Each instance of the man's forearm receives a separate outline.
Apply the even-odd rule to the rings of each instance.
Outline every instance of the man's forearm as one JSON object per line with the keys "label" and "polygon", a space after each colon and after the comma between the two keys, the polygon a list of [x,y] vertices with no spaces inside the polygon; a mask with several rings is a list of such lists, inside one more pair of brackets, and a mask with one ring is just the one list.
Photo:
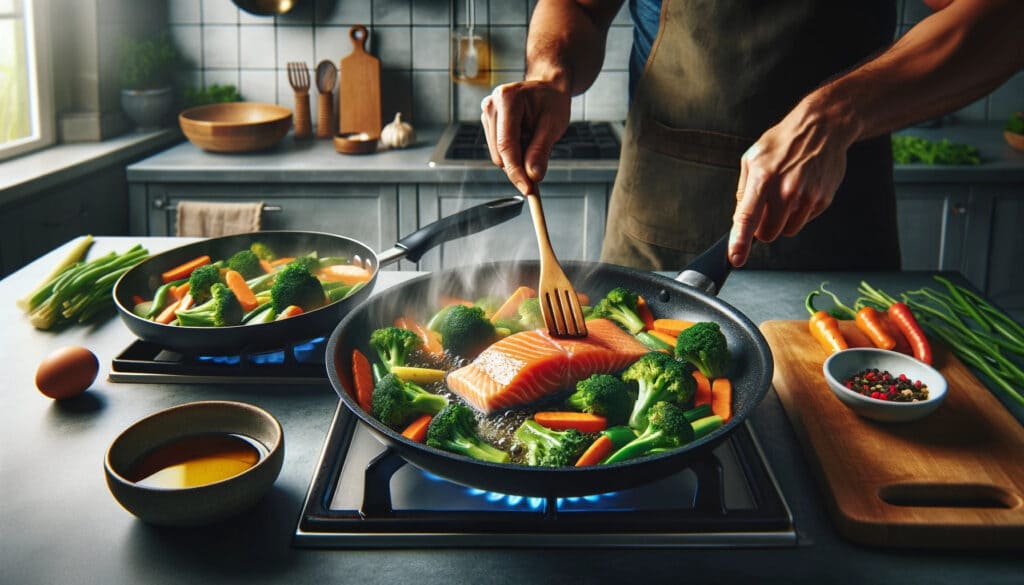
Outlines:
{"label": "man's forearm", "polygon": [[947,6],[931,15],[910,30],[885,52],[850,72],[826,84],[805,98],[805,105],[822,108],[826,115],[841,119],[852,142],[872,137],[950,112],[973,102],[996,88],[1024,65],[1024,42],[1020,26],[1024,18],[1024,3],[1019,0],[955,0]]}
{"label": "man's forearm", "polygon": [[602,66],[608,29],[612,20],[622,4],[622,0],[539,0],[533,14],[527,42],[527,64],[526,79],[533,81],[547,81],[557,84],[561,90],[576,95],[584,92],[595,80]]}

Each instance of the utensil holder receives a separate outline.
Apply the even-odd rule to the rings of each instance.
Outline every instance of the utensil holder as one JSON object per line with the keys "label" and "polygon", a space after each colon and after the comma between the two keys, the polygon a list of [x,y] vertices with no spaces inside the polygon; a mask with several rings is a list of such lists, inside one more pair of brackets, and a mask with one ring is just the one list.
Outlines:
{"label": "utensil holder", "polygon": [[316,134],[318,138],[329,138],[334,135],[333,112],[333,92],[327,93],[320,93],[318,99],[318,121]]}
{"label": "utensil holder", "polygon": [[312,137],[311,117],[310,108],[309,93],[305,93],[295,92],[295,99],[294,126],[294,138],[299,139],[307,139]]}

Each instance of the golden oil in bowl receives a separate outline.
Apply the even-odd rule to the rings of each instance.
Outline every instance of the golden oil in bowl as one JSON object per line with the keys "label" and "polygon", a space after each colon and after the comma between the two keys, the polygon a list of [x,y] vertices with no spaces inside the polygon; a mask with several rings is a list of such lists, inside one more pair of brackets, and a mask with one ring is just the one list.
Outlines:
{"label": "golden oil in bowl", "polygon": [[143,487],[178,489],[202,486],[225,480],[238,475],[254,466],[267,452],[263,445],[245,436],[234,434],[207,433],[183,437],[155,449],[144,455],[132,467],[127,476],[129,480]]}

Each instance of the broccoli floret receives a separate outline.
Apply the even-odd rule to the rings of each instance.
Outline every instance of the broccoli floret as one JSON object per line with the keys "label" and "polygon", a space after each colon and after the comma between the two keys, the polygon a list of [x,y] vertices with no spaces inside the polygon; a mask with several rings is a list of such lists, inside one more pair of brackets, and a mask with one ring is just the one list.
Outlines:
{"label": "broccoli floret", "polygon": [[629,426],[639,431],[643,430],[648,425],[648,412],[655,403],[665,401],[685,406],[691,401],[696,390],[696,382],[683,365],[667,354],[655,351],[644,355],[623,372],[622,380],[626,382],[635,382],[638,386],[638,394],[629,418]]}
{"label": "broccoli floret", "polygon": [[624,425],[629,419],[634,402],[634,398],[631,393],[627,384],[616,376],[605,374],[595,374],[577,383],[575,392],[568,397],[566,404],[569,408],[583,412],[599,415],[606,418],[609,426]]}
{"label": "broccoli floret", "polygon": [[474,306],[454,305],[444,316],[438,328],[444,349],[464,357],[473,357],[494,341],[497,335],[494,326],[486,317],[483,309]]}
{"label": "broccoli floret", "polygon": [[221,283],[214,283],[211,288],[211,299],[202,304],[176,313],[178,323],[184,326],[203,327],[236,325],[240,324],[244,315],[244,311],[234,294],[227,286]]}
{"label": "broccoli floret", "polygon": [[297,257],[288,263],[286,267],[293,268],[299,268],[308,272],[313,273],[320,269],[320,262],[315,252],[307,255]]}
{"label": "broccoli floret", "polygon": [[271,301],[274,309],[278,314],[290,305],[297,305],[307,312],[320,307],[326,304],[326,296],[319,280],[308,271],[299,266],[289,266],[278,273],[271,290]]}
{"label": "broccoli floret", "polygon": [[523,330],[531,330],[544,328],[545,324],[541,309],[539,297],[531,297],[523,300],[518,309],[519,321]]}
{"label": "broccoli floret", "polygon": [[207,264],[196,269],[192,272],[189,278],[189,293],[196,304],[202,304],[211,299],[211,288],[215,284],[224,282],[219,268],[216,264]]}
{"label": "broccoli floret", "polygon": [[260,259],[268,262],[274,260],[277,256],[273,249],[264,242],[255,242],[250,245],[250,250]]}
{"label": "broccoli floret", "polygon": [[683,410],[676,406],[667,402],[658,402],[649,409],[647,427],[639,436],[616,451],[603,463],[615,463],[679,447],[693,440],[695,432],[693,427],[685,415]]}
{"label": "broccoli floret", "polygon": [[531,419],[523,422],[514,434],[518,443],[526,449],[526,462],[532,466],[567,466],[573,464],[593,440],[574,428],[561,431],[550,429]]}
{"label": "broccoli floret", "polygon": [[394,374],[389,373],[381,378],[374,387],[371,400],[372,412],[377,419],[393,429],[400,430],[409,420],[418,415],[427,414],[435,414],[442,410],[448,404],[448,400],[444,397],[427,391],[413,382],[403,381]]}
{"label": "broccoli floret", "polygon": [[241,250],[229,258],[227,262],[227,267],[240,273],[244,279],[249,280],[265,273],[260,263],[258,256],[250,250]]}
{"label": "broccoli floret", "polygon": [[718,324],[714,322],[698,322],[684,330],[678,335],[675,351],[676,358],[690,363],[710,379],[723,376],[728,365],[730,358],[726,339]]}
{"label": "broccoli floret", "polygon": [[472,304],[484,310],[485,315],[489,318],[502,306],[503,299],[491,296],[486,296],[478,299]]}
{"label": "broccoli floret", "polygon": [[594,307],[587,319],[605,318],[613,321],[634,335],[644,329],[644,323],[638,312],[638,295],[621,287],[617,287],[608,292],[606,296]]}
{"label": "broccoli floret", "polygon": [[492,446],[481,439],[477,433],[477,421],[471,409],[464,405],[450,401],[447,406],[434,416],[428,428],[427,437],[427,444],[432,447],[464,455],[479,460],[496,463],[507,463],[510,456],[505,452]]}
{"label": "broccoli floret", "polygon": [[397,366],[402,366],[406,365],[408,354],[423,345],[422,339],[417,334],[410,330],[393,326],[378,329],[372,332],[369,340],[370,344],[377,352],[382,362],[387,366],[389,370]]}

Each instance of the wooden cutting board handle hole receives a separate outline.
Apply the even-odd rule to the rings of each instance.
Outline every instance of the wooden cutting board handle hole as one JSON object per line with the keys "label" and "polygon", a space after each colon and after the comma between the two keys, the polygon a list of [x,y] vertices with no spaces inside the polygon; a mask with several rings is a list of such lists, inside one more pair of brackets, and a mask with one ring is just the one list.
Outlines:
{"label": "wooden cutting board handle hole", "polygon": [[1022,506],[1022,497],[996,486],[968,484],[897,484],[880,487],[878,495],[880,499],[890,505],[903,507],[1013,509]]}
{"label": "wooden cutting board handle hole", "polygon": [[360,25],[356,25],[350,28],[350,37],[355,48],[366,52],[366,43],[368,36],[368,31],[365,26]]}

